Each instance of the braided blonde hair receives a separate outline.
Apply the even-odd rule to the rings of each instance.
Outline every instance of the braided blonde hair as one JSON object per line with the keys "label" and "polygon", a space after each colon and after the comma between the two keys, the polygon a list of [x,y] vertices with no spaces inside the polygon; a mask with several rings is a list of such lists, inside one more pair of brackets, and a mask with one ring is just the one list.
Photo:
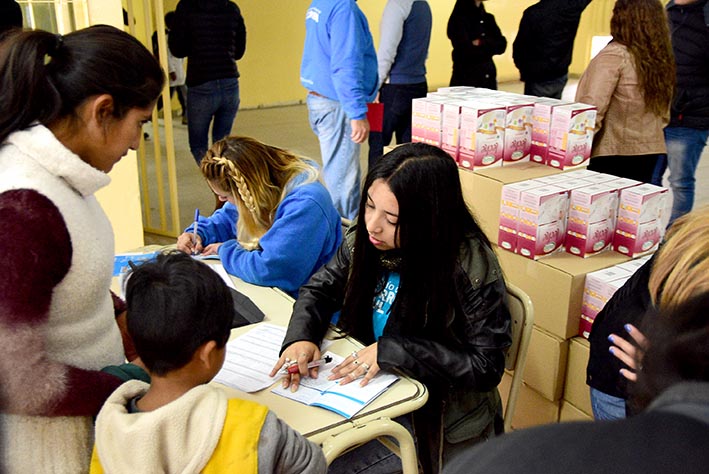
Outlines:
{"label": "braided blonde hair", "polygon": [[270,146],[248,137],[231,136],[217,142],[207,152],[199,167],[211,186],[228,193],[233,197],[239,211],[239,218],[237,224],[237,239],[244,248],[251,250],[259,248],[259,239],[272,227],[276,211],[282,200],[291,190],[290,182],[296,177],[305,173],[306,177],[298,186],[318,180],[318,171],[313,165],[280,148]]}

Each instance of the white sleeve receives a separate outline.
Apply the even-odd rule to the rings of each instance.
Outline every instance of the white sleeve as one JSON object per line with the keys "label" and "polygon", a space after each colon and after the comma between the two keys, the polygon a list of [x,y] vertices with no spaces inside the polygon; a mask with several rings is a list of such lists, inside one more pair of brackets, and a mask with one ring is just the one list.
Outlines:
{"label": "white sleeve", "polygon": [[402,38],[404,23],[411,11],[413,0],[389,0],[385,6],[380,23],[380,41],[377,56],[378,61],[379,89],[388,77],[392,66],[396,58],[397,49]]}

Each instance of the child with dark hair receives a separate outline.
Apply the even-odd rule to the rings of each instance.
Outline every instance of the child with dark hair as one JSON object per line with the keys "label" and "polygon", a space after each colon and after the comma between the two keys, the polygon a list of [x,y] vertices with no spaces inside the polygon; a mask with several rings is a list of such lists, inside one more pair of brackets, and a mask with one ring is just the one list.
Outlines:
{"label": "child with dark hair", "polygon": [[159,255],[155,261],[143,264],[130,273],[127,281],[128,329],[134,340],[137,352],[151,376],[151,384],[133,380],[125,383],[110,396],[96,419],[96,442],[91,469],[91,473],[179,472],[228,472],[251,473],[325,473],[326,463],[322,451],[283,422],[265,407],[253,402],[229,397],[222,388],[207,384],[223,366],[233,315],[232,296],[219,276],[206,265],[180,252]]}
{"label": "child with dark hair", "polygon": [[[369,172],[364,184],[357,223],[349,231],[337,254],[301,288],[282,348],[282,355],[272,372],[274,376],[287,358],[298,362],[300,373],[286,375],[282,384],[297,389],[301,376],[318,373],[307,368],[307,363],[320,357],[319,347],[335,311],[342,310],[338,325],[367,346],[345,359],[334,371],[341,384],[357,382],[364,385],[381,370],[398,370],[425,383],[431,392],[427,404],[412,415],[420,462],[425,472],[438,472],[454,453],[495,435],[501,428],[501,405],[497,387],[503,374],[505,349],[510,345],[510,315],[505,303],[506,285],[495,253],[464,202],[456,163],[440,148],[420,143],[401,145],[382,157]],[[378,446],[366,445],[338,459],[331,466],[331,472],[356,472],[377,463],[376,472],[390,472],[385,468],[402,469],[397,459],[390,465],[376,453]]]}

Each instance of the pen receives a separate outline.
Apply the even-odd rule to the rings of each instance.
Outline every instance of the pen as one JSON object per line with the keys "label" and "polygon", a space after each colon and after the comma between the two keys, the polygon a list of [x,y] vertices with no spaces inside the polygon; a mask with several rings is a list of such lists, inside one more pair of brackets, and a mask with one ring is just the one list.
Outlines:
{"label": "pen", "polygon": [[[308,369],[321,366],[330,362],[333,360],[331,356],[325,356],[324,358],[312,361],[313,362],[308,363],[307,367]],[[298,368],[297,363],[293,363],[283,370],[290,374],[294,374],[298,373],[299,369]]]}
{"label": "pen", "polygon": [[197,254],[196,250],[197,240],[197,236],[198,224],[200,213],[198,207],[197,209],[196,207],[194,216],[193,235],[193,254]]}

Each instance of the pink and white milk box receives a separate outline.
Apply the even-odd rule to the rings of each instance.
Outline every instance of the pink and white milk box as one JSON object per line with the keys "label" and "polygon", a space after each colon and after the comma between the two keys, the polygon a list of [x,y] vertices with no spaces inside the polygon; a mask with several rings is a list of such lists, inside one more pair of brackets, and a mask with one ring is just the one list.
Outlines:
{"label": "pink and white milk box", "polygon": [[614,187],[601,183],[573,189],[570,194],[569,214],[567,224],[567,232],[565,246],[567,252],[582,257],[588,257],[609,249],[613,240],[618,204],[618,190]]}
{"label": "pink and white milk box", "polygon": [[542,164],[546,164],[549,146],[551,126],[551,119],[554,108],[560,105],[568,104],[568,102],[561,101],[557,99],[547,98],[536,98],[534,104],[531,119],[532,125],[532,129],[530,151],[530,160]]}
{"label": "pink and white milk box", "polygon": [[425,142],[426,130],[426,98],[416,98],[412,100],[412,112],[411,135],[412,142]]}
{"label": "pink and white milk box", "polygon": [[595,123],[597,111],[594,106],[578,103],[556,106],[551,117],[550,137],[547,164],[555,168],[564,169],[585,166],[590,157],[593,140]]}
{"label": "pink and white milk box", "polygon": [[522,191],[520,198],[521,207],[519,214],[517,233],[517,253],[531,259],[535,259],[553,253],[562,247],[566,232],[566,221],[568,206],[568,191],[560,187],[551,185],[547,185]]}
{"label": "pink and white milk box", "polygon": [[520,208],[521,206],[520,199],[522,191],[538,187],[543,185],[533,180],[520,181],[522,182],[511,183],[503,186],[501,193],[501,200],[499,220],[498,242],[498,246],[506,250],[513,252],[517,252],[517,232]]}
{"label": "pink and white milk box", "polygon": [[616,229],[613,242],[614,251],[633,257],[652,252],[656,250],[664,234],[665,229],[661,219],[666,205],[667,193],[667,188],[645,183],[624,189],[620,192],[620,199]]}
{"label": "pink and white milk box", "polygon": [[478,100],[464,102],[461,106],[458,162],[460,167],[468,169],[476,169],[484,167],[502,166],[504,139],[505,107],[494,103]]}
{"label": "pink and white milk box", "polygon": [[583,295],[581,317],[579,325],[579,335],[588,338],[591,328],[596,316],[603,308],[617,290],[632,276],[633,272],[617,265],[612,267],[589,273],[586,276]]}
{"label": "pink and white milk box", "polygon": [[439,97],[431,97],[412,99],[412,141],[426,143],[440,147],[441,143],[441,127],[443,104],[451,100],[445,96]]}
{"label": "pink and white milk box", "polygon": [[505,126],[505,136],[503,158],[503,165],[509,163],[530,161],[530,149],[532,141],[532,112],[534,108],[534,102],[518,96],[513,98],[504,97],[506,98],[495,99],[505,104],[506,109]]}
{"label": "pink and white milk box", "polygon": [[459,160],[459,144],[460,126],[461,104],[461,100],[452,100],[443,104],[442,130],[441,141],[441,148],[445,151],[458,162]]}

